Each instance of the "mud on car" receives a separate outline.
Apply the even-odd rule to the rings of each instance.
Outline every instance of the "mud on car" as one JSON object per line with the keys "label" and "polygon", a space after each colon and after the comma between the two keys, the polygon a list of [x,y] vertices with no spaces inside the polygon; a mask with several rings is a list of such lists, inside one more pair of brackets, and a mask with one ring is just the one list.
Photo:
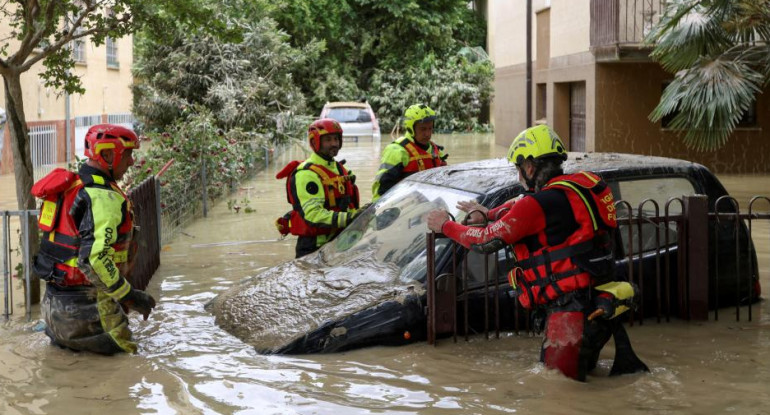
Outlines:
{"label": "mud on car", "polygon": [[[410,176],[389,191],[332,241],[313,254],[273,267],[218,296],[210,306],[218,324],[261,352],[295,354],[333,352],[374,345],[397,345],[426,340],[426,214],[435,209],[447,209],[459,222],[466,215],[455,207],[458,201],[475,199],[485,206],[494,207],[523,193],[516,169],[504,159],[493,159],[432,169]],[[620,154],[571,153],[564,165],[565,174],[585,170],[599,174],[611,187],[616,200],[625,200],[634,208],[642,201],[652,198],[662,207],[671,197],[700,194],[708,196],[709,211],[713,212],[716,199],[728,193],[716,178],[702,165],[676,159]],[[509,247],[489,256],[467,251],[445,238],[438,238],[435,245],[436,275],[456,273],[466,264],[452,264],[453,258],[466,258],[468,272],[467,285],[458,283],[454,291],[459,299],[467,294],[470,311],[484,307],[484,298],[498,300],[501,329],[512,329],[525,315],[507,281],[507,271],[513,266]],[[709,278],[711,307],[718,303],[720,307],[754,301],[760,295],[755,255],[744,225],[737,234],[741,249],[736,255],[734,232],[719,232],[718,248],[710,244],[709,262],[719,261],[720,274],[719,291],[713,291],[714,278]],[[675,228],[668,229],[667,247],[662,236],[656,241],[655,223],[629,229],[627,224],[619,226],[615,236],[616,274],[621,278],[627,275],[629,241],[642,240],[642,255],[631,256],[636,268],[642,260],[642,283],[645,315],[653,315],[655,297],[656,251],[668,248],[672,275],[676,275],[678,247]],[[472,312],[468,324],[472,332],[484,330],[483,312]],[[736,260],[744,264],[752,260],[754,273],[736,273]],[[673,278],[668,287],[673,298],[677,298],[679,286]],[[484,284],[493,284],[496,279],[499,292],[491,297]],[[674,302],[670,311],[676,316],[678,305]]]}

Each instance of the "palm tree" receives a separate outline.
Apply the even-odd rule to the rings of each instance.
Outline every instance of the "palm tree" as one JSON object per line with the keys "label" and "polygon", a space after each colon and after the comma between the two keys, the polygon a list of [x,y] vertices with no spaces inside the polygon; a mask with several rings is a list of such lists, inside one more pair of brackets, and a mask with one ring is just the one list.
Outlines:
{"label": "palm tree", "polygon": [[664,116],[673,115],[670,126],[674,129],[685,132],[684,141],[687,146],[701,151],[714,150],[723,146],[747,109],[754,104],[755,97],[770,83],[770,0],[669,0],[664,15],[646,40],[655,45],[651,57],[662,65],[664,69],[675,74],[674,80],[667,86],[658,105],[648,117],[654,122],[661,120]]}

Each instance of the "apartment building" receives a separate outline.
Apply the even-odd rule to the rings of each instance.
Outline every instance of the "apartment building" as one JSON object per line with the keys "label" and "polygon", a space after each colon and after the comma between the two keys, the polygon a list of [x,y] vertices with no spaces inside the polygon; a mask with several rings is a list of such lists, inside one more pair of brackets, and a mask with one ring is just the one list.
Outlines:
{"label": "apartment building", "polygon": [[[549,123],[563,137],[570,149],[577,151],[621,152],[682,158],[704,164],[715,172],[732,173],[765,173],[770,171],[770,93],[760,94],[752,108],[744,114],[740,125],[723,148],[712,152],[700,152],[686,148],[676,133],[667,128],[668,119],[653,124],[647,117],[658,103],[664,87],[674,77],[649,59],[650,47],[643,44],[643,38],[659,20],[666,0],[532,0],[532,104],[534,120]],[[526,112],[526,1],[488,0],[487,5],[489,54],[495,65],[495,96],[492,110],[497,144],[509,145],[517,133],[527,127]]]}
{"label": "apartment building", "polygon": [[[74,160],[74,154],[83,158],[83,139],[88,128],[92,125],[107,122],[132,126],[131,110],[132,94],[130,87],[133,81],[131,70],[133,59],[132,36],[119,39],[109,39],[103,44],[97,47],[88,39],[77,40],[71,45],[77,65],[71,70],[81,78],[85,93],[68,96],[62,92],[46,86],[38,75],[43,69],[42,61],[22,75],[23,96],[25,113],[30,133],[30,142],[36,179],[55,165]],[[12,153],[8,128],[4,126],[0,131],[0,175],[13,171]],[[0,82],[0,107],[5,108],[5,86]],[[0,37],[4,37],[8,28],[0,28]]]}

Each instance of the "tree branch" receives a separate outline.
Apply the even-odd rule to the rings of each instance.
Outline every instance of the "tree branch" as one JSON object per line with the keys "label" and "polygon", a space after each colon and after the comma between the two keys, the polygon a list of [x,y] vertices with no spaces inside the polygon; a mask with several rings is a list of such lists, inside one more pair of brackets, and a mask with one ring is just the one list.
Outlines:
{"label": "tree branch", "polygon": [[97,26],[85,31],[77,32],[78,29],[82,27],[85,18],[95,12],[104,1],[93,3],[87,2],[87,7],[78,16],[76,20],[72,21],[72,25],[59,40],[43,49],[39,54],[20,65],[22,72],[30,69],[33,65],[60,49],[66,44],[74,40],[90,36],[99,33],[105,33],[117,28],[123,23],[127,23],[130,18],[112,19],[109,24],[102,26]]}

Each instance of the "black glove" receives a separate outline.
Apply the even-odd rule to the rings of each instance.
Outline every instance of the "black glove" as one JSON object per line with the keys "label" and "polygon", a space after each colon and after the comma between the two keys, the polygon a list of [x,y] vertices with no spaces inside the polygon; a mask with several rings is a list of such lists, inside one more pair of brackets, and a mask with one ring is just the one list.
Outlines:
{"label": "black glove", "polygon": [[598,318],[603,319],[610,319],[614,317],[616,310],[615,302],[615,298],[611,294],[603,292],[594,297],[594,301],[596,308],[588,317],[589,322],[590,321]]}
{"label": "black glove", "polygon": [[133,309],[143,315],[144,320],[147,320],[150,313],[156,305],[156,301],[152,296],[141,290],[133,289],[121,300],[121,305],[129,309]]}

